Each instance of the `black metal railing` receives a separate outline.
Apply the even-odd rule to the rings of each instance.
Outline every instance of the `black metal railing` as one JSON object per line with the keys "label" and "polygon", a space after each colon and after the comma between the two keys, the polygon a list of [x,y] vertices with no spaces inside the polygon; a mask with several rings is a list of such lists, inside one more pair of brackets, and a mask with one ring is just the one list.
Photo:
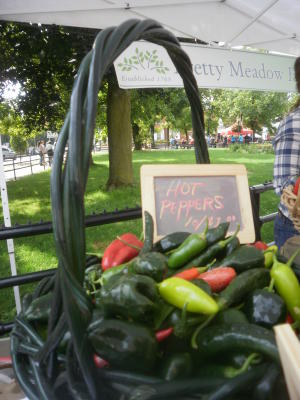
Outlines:
{"label": "black metal railing", "polygon": [[[113,223],[142,218],[142,210],[138,205],[134,208],[129,208],[122,210],[116,210],[112,212],[107,212],[105,211],[100,214],[95,213],[86,217],[85,222],[86,227],[98,226]],[[260,205],[260,195],[266,191],[273,190],[273,185],[271,181],[263,184],[252,186],[249,188],[250,192],[254,221],[256,240],[261,240],[260,230],[263,224],[274,220],[277,212],[268,215],[262,216],[259,215]],[[14,227],[0,229],[0,240],[11,239],[51,233],[52,231],[52,224],[50,220],[46,222],[42,222],[23,225],[16,224]],[[7,277],[0,279],[0,289],[27,284],[39,281],[45,277],[49,276],[55,273],[56,269],[50,269],[37,272]],[[12,328],[13,322],[3,323],[0,322],[0,336],[9,332]]]}

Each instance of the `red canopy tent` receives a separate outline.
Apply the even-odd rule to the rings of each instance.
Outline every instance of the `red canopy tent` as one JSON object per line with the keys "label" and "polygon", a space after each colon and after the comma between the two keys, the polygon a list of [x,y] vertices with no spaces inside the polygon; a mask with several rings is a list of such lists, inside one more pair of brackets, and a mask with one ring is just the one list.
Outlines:
{"label": "red canopy tent", "polygon": [[240,131],[242,132],[237,132],[233,131],[229,128],[226,129],[220,132],[221,136],[239,136],[241,133],[244,136],[249,135],[253,136],[253,130],[246,128],[244,128]]}

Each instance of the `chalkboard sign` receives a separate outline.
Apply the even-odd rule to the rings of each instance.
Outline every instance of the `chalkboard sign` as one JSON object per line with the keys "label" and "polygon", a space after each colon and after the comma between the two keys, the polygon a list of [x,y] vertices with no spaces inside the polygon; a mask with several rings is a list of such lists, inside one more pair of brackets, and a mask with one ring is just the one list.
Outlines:
{"label": "chalkboard sign", "polygon": [[239,237],[242,243],[249,243],[255,241],[255,235],[247,175],[244,165],[202,165],[175,165],[145,165],[141,167],[142,209],[149,211],[154,220],[155,230],[154,234],[155,240],[169,233],[180,231],[199,233],[203,231],[208,219],[209,227],[216,227],[220,222],[230,221],[229,233],[234,232],[238,223],[240,226]]}

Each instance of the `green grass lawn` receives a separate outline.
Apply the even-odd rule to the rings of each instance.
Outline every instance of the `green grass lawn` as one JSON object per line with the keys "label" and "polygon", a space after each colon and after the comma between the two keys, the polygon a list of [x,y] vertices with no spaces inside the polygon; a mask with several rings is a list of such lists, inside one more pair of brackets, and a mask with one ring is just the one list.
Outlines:
{"label": "green grass lawn", "polygon": [[[142,164],[173,163],[195,163],[194,151],[189,150],[175,150],[171,151],[155,151],[133,152],[133,159],[135,183],[133,187],[107,192],[104,187],[108,177],[108,155],[98,155],[94,157],[95,165],[91,167],[89,177],[85,199],[86,215],[94,212],[111,211],[127,207],[134,207],[141,204],[139,171]],[[8,182],[8,193],[12,223],[24,224],[30,221],[35,222],[51,220],[50,186],[49,188],[50,171],[42,173],[22,178],[17,181]],[[15,246],[17,269],[19,274],[41,270],[55,267],[57,263],[54,247],[54,243],[52,234],[15,239]],[[212,149],[210,153],[211,163],[230,163],[245,164],[248,172],[249,186],[272,180],[272,173],[274,158],[273,154],[251,154],[234,152],[227,149]],[[86,229],[87,252],[101,252],[110,241],[114,239],[116,235],[126,231],[130,231],[140,236],[142,229],[142,220],[135,220],[126,222],[112,224]],[[0,320],[5,321],[11,320],[15,312],[12,289],[5,289],[0,292],[1,309]],[[275,211],[278,200],[272,190],[261,196],[261,216]],[[6,243],[2,241],[0,257],[0,278],[10,275],[9,259],[7,253]],[[262,230],[263,239],[268,242],[273,240],[273,223],[267,223]],[[21,288],[22,293],[32,289],[27,285]]]}

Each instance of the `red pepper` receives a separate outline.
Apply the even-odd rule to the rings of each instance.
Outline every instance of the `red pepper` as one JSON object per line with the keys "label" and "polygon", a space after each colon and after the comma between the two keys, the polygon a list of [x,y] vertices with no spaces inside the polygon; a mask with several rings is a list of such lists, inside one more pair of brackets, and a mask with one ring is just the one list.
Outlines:
{"label": "red pepper", "polygon": [[[210,265],[209,265],[205,267],[192,267],[190,268],[177,273],[173,276],[175,277],[190,281],[196,279],[199,275],[200,273],[204,272],[208,269]],[[214,261],[215,263],[215,260]]]}
{"label": "red pepper", "polygon": [[104,360],[96,354],[94,354],[93,357],[95,366],[98,368],[104,368],[104,367],[109,365],[107,361],[105,360]]}
{"label": "red pepper", "polygon": [[264,250],[268,249],[268,245],[265,243],[261,241],[257,241],[253,244],[251,245],[257,248],[257,249],[261,250],[265,251]]}
{"label": "red pepper", "polygon": [[300,176],[296,181],[293,189],[293,192],[296,196],[298,193],[298,191],[300,183]]}
{"label": "red pepper", "polygon": [[295,323],[294,322],[294,321],[291,315],[289,313],[286,318],[286,321],[285,322],[289,324]]}
{"label": "red pepper", "polygon": [[120,236],[120,238],[115,239],[105,250],[102,259],[102,271],[112,267],[120,265],[132,259],[138,255],[140,250],[143,246],[143,242],[140,241],[133,233],[127,233]]}
{"label": "red pepper", "polygon": [[171,335],[173,331],[173,327],[168,328],[163,330],[161,330],[155,333],[156,338],[157,342],[161,342],[163,341]]}
{"label": "red pepper", "polygon": [[174,275],[176,277],[190,281],[197,278],[199,276],[199,272],[198,268],[194,267],[183,271],[179,273]]}
{"label": "red pepper", "polygon": [[197,278],[201,279],[208,283],[210,287],[213,292],[218,292],[222,290],[227,287],[230,282],[236,277],[236,273],[234,269],[230,267],[221,267],[203,273],[199,275],[198,276]]}

